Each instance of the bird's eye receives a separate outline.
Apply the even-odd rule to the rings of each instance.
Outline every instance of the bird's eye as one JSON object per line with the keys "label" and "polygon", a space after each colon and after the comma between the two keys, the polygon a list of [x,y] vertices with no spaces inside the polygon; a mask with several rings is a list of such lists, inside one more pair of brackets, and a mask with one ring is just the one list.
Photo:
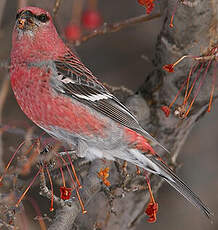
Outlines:
{"label": "bird's eye", "polygon": [[16,17],[16,21],[18,19],[23,12],[22,10],[21,12],[17,13]]}
{"label": "bird's eye", "polygon": [[49,19],[49,17],[45,14],[40,14],[42,15],[38,15],[37,18],[38,20],[44,23],[48,21]]}

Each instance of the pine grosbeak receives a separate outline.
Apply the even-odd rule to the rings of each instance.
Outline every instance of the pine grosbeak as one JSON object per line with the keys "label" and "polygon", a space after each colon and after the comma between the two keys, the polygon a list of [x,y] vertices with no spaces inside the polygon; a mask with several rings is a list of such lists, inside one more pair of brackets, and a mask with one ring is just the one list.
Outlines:
{"label": "pine grosbeak", "polygon": [[16,17],[16,22],[13,32],[11,58],[11,67],[10,71],[11,83],[15,96],[23,112],[37,125],[51,135],[58,139],[71,145],[77,145],[78,151],[91,160],[98,158],[114,159],[119,158],[130,162],[144,169],[161,177],[177,190],[196,207],[200,208],[205,215],[210,218],[212,214],[208,208],[202,202],[179,177],[174,174],[166,165],[161,162],[147,140],[160,144],[140,126],[133,114],[114,96],[99,82],[89,69],[87,69],[77,56],[66,46],[57,33],[49,13],[42,9],[34,7],[26,7],[19,10]]}

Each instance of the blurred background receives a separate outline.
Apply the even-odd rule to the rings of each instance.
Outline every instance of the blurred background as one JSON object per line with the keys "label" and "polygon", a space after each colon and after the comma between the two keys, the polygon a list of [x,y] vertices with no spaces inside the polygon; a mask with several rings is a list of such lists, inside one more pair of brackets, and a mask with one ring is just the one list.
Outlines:
{"label": "blurred background", "polygon": [[[213,225],[197,210],[190,205],[176,192],[165,183],[158,192],[157,201],[159,204],[158,221],[154,224],[148,224],[145,216],[140,222],[137,229],[148,229],[155,230],[159,229],[178,230],[188,229],[209,230],[213,230],[218,229],[218,218],[216,214],[218,211],[218,155],[217,151],[218,147],[218,106],[214,103],[213,108],[211,113],[207,113],[194,127],[187,140],[178,159],[178,163],[183,164],[178,173],[190,186],[206,203],[215,214]],[[104,36],[94,38],[76,48],[76,50],[82,60],[94,73],[101,81],[104,81],[114,86],[119,86],[123,85],[135,91],[142,83],[146,75],[154,68],[152,62],[154,56],[156,40],[163,21],[163,17],[148,22],[129,27],[121,31]],[[98,20],[110,23],[119,21],[145,13],[145,9],[137,3],[137,0],[117,0],[109,1],[105,0],[95,1],[80,1],[84,3],[77,5],[75,0],[63,0],[57,13],[55,20],[59,33],[67,40],[72,40],[74,36],[79,36],[79,33],[85,33],[89,32],[89,19],[84,20],[83,25],[80,25],[80,17],[84,16],[84,10],[93,8],[99,15],[94,24],[99,24]],[[26,1],[5,0],[1,0],[0,7],[0,59],[3,60],[9,59],[11,46],[11,34],[15,20],[16,12],[18,5]],[[9,93],[3,110],[2,123],[7,124],[12,123],[24,128],[35,126],[24,115],[18,106],[16,102],[11,89],[9,89]],[[8,153],[12,153],[11,149],[17,146],[18,141],[22,140],[21,136],[7,133],[3,135],[4,159],[6,162],[8,158]],[[41,0],[29,0],[28,5],[36,6],[45,8],[51,12],[55,4],[55,0],[40,1]],[[0,79],[1,85],[5,77],[7,77],[6,71],[0,69],[1,78]],[[40,229],[36,224],[32,223],[31,229]],[[155,10],[158,13],[158,3]],[[68,27],[73,24],[75,27]],[[73,32],[69,31],[73,28]]]}

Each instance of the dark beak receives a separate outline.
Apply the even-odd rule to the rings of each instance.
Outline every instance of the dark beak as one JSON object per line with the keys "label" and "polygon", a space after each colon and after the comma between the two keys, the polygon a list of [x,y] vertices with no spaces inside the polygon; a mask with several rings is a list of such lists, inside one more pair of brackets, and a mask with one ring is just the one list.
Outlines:
{"label": "dark beak", "polygon": [[24,29],[29,28],[27,27],[32,27],[34,25],[33,16],[31,12],[29,11],[25,11],[21,13],[17,19],[17,24],[18,28],[23,30]]}

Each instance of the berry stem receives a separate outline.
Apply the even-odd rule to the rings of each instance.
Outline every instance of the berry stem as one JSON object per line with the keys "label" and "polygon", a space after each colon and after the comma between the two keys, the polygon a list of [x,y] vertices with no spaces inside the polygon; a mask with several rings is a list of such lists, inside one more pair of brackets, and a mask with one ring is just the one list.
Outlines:
{"label": "berry stem", "polygon": [[214,90],[215,90],[216,78],[216,62],[214,62],[214,66],[215,64],[214,68],[213,79],[211,92],[210,97],[208,109],[207,111],[210,112],[211,111],[211,107],[213,98]]}
{"label": "berry stem", "polygon": [[56,158],[58,163],[59,168],[61,173],[63,185],[63,187],[66,187],[66,184],[63,171],[60,161],[58,158]]}
{"label": "berry stem", "polygon": [[187,80],[186,78],[179,90],[171,103],[168,108],[170,109],[173,105],[177,99],[183,89],[184,88],[187,81]]}
{"label": "berry stem", "polygon": [[41,171],[43,170],[41,166],[37,173],[34,177],[30,184],[29,185],[25,190],[17,202],[15,206],[18,207],[20,203],[23,199],[26,194],[29,190],[30,188],[33,184]]}
{"label": "berry stem", "polygon": [[199,79],[202,67],[203,67],[203,62],[200,67],[194,80],[189,91],[187,97],[186,95],[186,99],[184,103],[185,104],[186,104],[188,99],[189,98],[192,91],[197,80]]}
{"label": "berry stem", "polygon": [[0,182],[1,182],[3,178],[11,164],[14,158],[17,153],[21,148],[24,144],[25,142],[24,140],[18,147],[12,156],[4,170],[3,174],[0,178]]}
{"label": "berry stem", "polygon": [[74,165],[73,164],[70,156],[68,152],[67,151],[67,155],[71,165],[72,171],[73,173],[79,188],[79,189],[82,188],[82,187],[77,176]]}
{"label": "berry stem", "polygon": [[170,21],[169,27],[173,28],[174,27],[173,23],[176,11],[179,3],[178,4],[178,0],[175,7],[174,7],[172,15]]}
{"label": "berry stem", "polygon": [[150,196],[150,198],[152,202],[152,203],[156,203],[154,199],[154,197],[151,189],[150,182],[150,181],[147,175],[146,174],[146,179],[147,183]]}
{"label": "berry stem", "polygon": [[188,115],[195,100],[197,96],[204,81],[206,77],[208,70],[209,67],[212,61],[211,59],[208,63],[205,71],[203,77],[202,77],[197,89],[197,90],[191,103],[188,109],[185,114],[185,117]]}
{"label": "berry stem", "polygon": [[192,73],[194,73],[197,68],[199,64],[200,63],[195,64],[193,63],[189,72],[188,79],[187,78],[187,83],[186,90],[183,103],[185,105],[187,103],[188,97],[187,98],[188,94],[188,91],[190,80]]}
{"label": "berry stem", "polygon": [[46,171],[48,175],[49,180],[51,189],[51,204],[50,211],[54,211],[53,202],[54,204],[54,192],[52,180],[50,173],[48,169],[47,165],[45,165]]}
{"label": "berry stem", "polygon": [[61,159],[65,165],[67,169],[71,179],[74,187],[76,191],[77,196],[81,207],[82,211],[83,214],[87,213],[87,212],[84,207],[84,205],[82,201],[78,190],[75,182],[73,178],[67,163],[61,155],[57,154]]}
{"label": "berry stem", "polygon": [[180,63],[182,60],[188,57],[192,57],[189,55],[185,55],[183,56],[177,60],[177,61],[173,63],[173,67]]}

